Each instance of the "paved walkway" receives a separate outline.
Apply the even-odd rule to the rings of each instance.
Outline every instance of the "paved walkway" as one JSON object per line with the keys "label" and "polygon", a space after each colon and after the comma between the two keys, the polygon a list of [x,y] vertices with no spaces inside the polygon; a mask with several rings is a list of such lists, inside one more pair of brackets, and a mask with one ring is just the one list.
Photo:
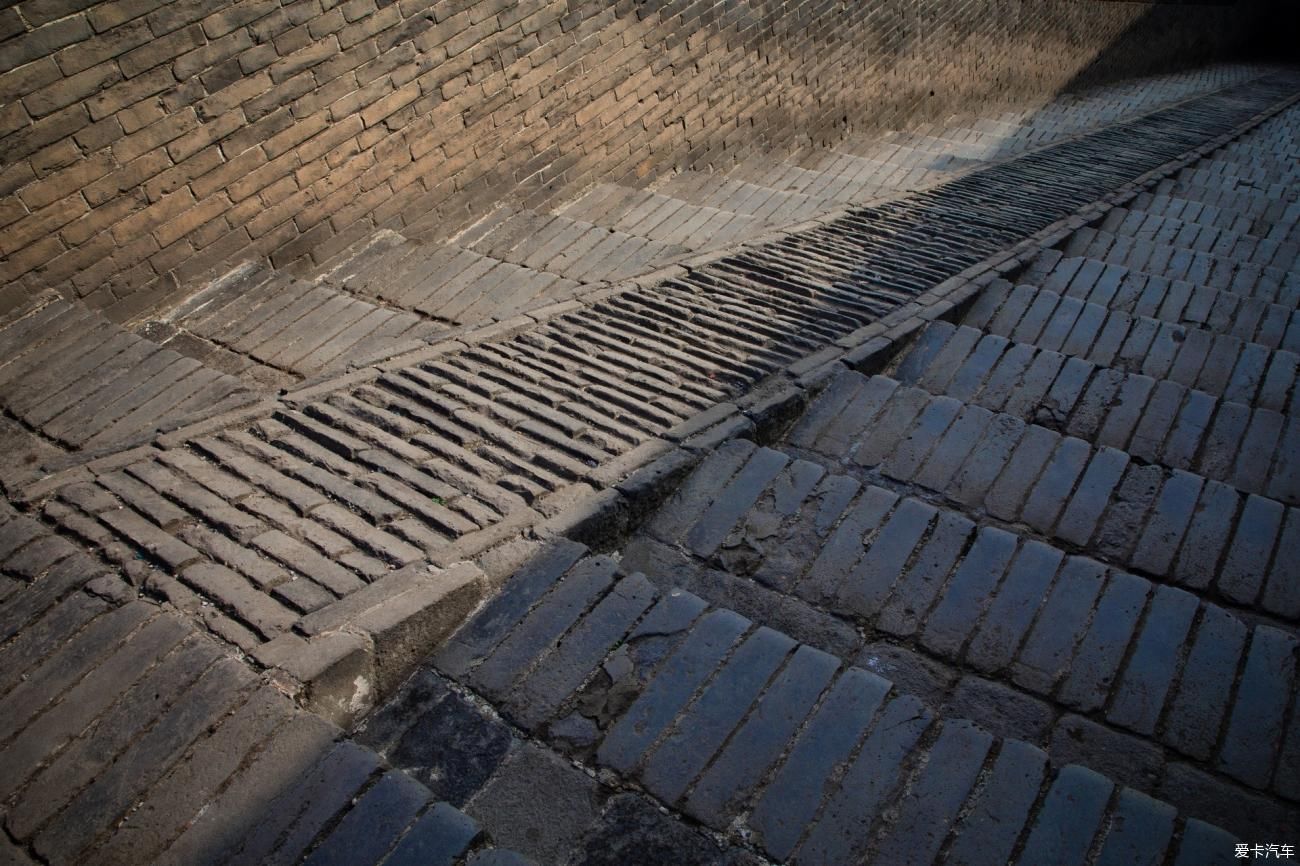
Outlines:
{"label": "paved walkway", "polygon": [[[0,850],[12,862],[840,863],[867,857],[918,862],[1227,863],[1234,842],[1280,842],[1299,821],[1296,646],[1295,467],[1297,109],[1290,108],[1128,202],[1011,262],[1001,253],[1126,183],[1295,95],[1296,79],[1273,74],[1136,117],[1121,99],[1117,123],[894,201],[854,209],[658,275],[429,344],[160,436],[147,423],[105,456],[27,486],[0,513]],[[315,291],[274,295],[271,276],[245,271],[201,296],[179,318],[239,320],[260,297],[263,323]],[[70,386],[39,360],[53,342],[7,369],[36,408]],[[358,359],[369,337],[279,330],[294,352]],[[247,400],[244,383],[288,369],[233,351],[227,396]],[[389,309],[377,327],[384,356],[429,320]],[[383,250],[417,242],[390,238],[362,252],[354,273],[394,272]],[[32,316],[74,316],[51,305],[12,317],[8,334],[37,333]],[[125,419],[166,403],[124,384]],[[431,263],[408,283],[449,293],[452,278]],[[166,354],[173,367],[185,341],[174,321]],[[560,535],[617,544],[602,556]]]}
{"label": "paved walkway", "polygon": [[[426,697],[457,684],[491,707],[472,716],[499,729],[501,766],[480,767],[466,807],[542,862],[589,862],[583,843],[604,831],[590,799],[612,812],[658,806],[701,831],[690,845],[674,822],[635,837],[652,864],[661,850],[681,851],[672,862],[716,863],[745,851],[786,863],[1232,863],[1238,842],[1294,843],[1300,820],[1300,697],[1296,549],[1298,430],[1292,403],[1300,328],[1295,173],[1300,114],[1292,109],[993,283],[955,321],[933,321],[874,376],[843,369],[781,439],[764,448],[742,438],[716,449],[618,553],[597,556],[576,545],[559,546],[518,574],[360,734],[397,764],[437,775],[458,751],[424,745],[447,705]],[[527,782],[562,793],[564,804],[521,814],[499,800],[527,754]],[[1262,176],[1277,182],[1262,192],[1241,191]],[[556,813],[585,816],[560,828],[549,823]]]}
{"label": "paved walkway", "polygon": [[683,172],[651,190],[602,185],[550,213],[506,205],[451,239],[438,222],[377,234],[313,272],[295,275],[264,268],[240,268],[169,309],[114,308],[111,322],[103,314],[49,295],[27,300],[0,288],[0,436],[10,457],[0,460],[0,481],[19,484],[107,447],[134,445],[162,429],[256,400],[285,387],[443,339],[457,328],[504,320],[644,274],[703,251],[721,249],[771,230],[857,204],[934,186],[966,170],[1259,76],[1269,70],[1253,65],[1226,65],[1118,85],[993,118],[961,119],[905,134],[857,138],[783,159],[774,156],[752,160],[725,175],[708,171]]}

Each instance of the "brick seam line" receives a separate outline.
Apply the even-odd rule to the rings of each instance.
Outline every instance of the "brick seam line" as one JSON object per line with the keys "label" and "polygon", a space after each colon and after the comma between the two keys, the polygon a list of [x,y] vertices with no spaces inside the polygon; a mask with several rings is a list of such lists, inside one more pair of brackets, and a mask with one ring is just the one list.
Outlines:
{"label": "brick seam line", "polygon": [[[592,288],[573,299],[543,305],[505,321],[450,329],[423,340],[411,341],[350,362],[345,372],[322,374],[304,380],[269,398],[250,392],[247,403],[209,415],[199,412],[102,448],[70,454],[54,460],[56,471],[11,494],[16,501],[33,501],[69,483],[62,478],[83,479],[77,468],[93,465],[104,468],[120,466],[113,458],[125,451],[143,447],[169,448],[192,437],[266,415],[282,405],[292,406],[374,378],[393,367],[409,365],[494,338],[507,336],[543,323],[556,316],[594,304],[609,297],[653,285],[746,250],[774,243],[841,219],[858,209],[874,207],[903,199],[969,175],[1000,166],[1090,136],[1112,124],[1102,124],[996,159],[963,168],[918,190],[895,191],[839,207],[714,250],[689,252],[657,263],[652,270],[614,284],[592,284]],[[1161,105],[1115,122],[1129,123],[1203,99],[1247,82],[1240,82]],[[1226,137],[1229,141],[1286,107],[1286,103],[1257,115]],[[1151,171],[1160,172],[1179,161],[1181,157]],[[1267,78],[1266,72],[1249,81]]]}
{"label": "brick seam line", "polygon": [[[1143,188],[1200,159],[1300,101],[1300,92],[1258,113],[1244,123],[1143,174],[1019,242],[948,279],[862,329],[760,381],[734,402],[724,401],[679,424],[663,436],[671,451],[649,456],[643,464],[630,466],[626,477],[582,498],[557,514],[528,527],[493,546],[566,537],[602,549],[617,543],[632,526],[633,516],[651,511],[708,452],[730,439],[747,436],[762,440],[772,436],[843,365],[863,370],[887,363],[911,335],[930,321],[958,312],[999,276],[1019,268],[1034,256],[1136,196]],[[399,599],[380,599],[332,631],[309,639],[299,638],[283,657],[265,656],[268,674],[312,709],[344,725],[380,696],[374,687],[400,682],[402,672],[389,670],[381,678],[377,648],[430,612],[421,608],[400,613],[374,635],[360,621]],[[287,406],[339,388],[332,382],[191,424],[146,443],[94,459],[24,488],[18,501],[31,502],[66,484],[117,468],[196,435],[197,429],[212,430],[255,416],[267,406]],[[423,360],[531,326],[532,317],[520,317],[460,335],[459,339],[417,350]],[[510,568],[486,568],[483,550],[474,554],[481,578],[473,581],[456,606],[474,607]],[[414,359],[391,358],[376,368],[349,372],[338,379],[343,385],[365,380]],[[367,699],[357,700],[355,690],[358,675],[374,682]],[[605,298],[622,290],[611,286],[593,293]],[[553,306],[570,309],[567,301]],[[630,282],[641,284],[649,275]]]}

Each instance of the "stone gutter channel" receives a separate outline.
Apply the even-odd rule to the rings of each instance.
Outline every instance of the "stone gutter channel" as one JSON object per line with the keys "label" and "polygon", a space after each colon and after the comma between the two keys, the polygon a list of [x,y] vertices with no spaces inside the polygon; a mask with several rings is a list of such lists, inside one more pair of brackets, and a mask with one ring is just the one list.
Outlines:
{"label": "stone gutter channel", "polygon": [[1300,100],[1295,77],[1271,76],[1202,96],[972,172],[921,193],[833,213],[724,250],[695,256],[631,281],[484,327],[470,329],[262,401],[154,436],[148,442],[68,468],[20,490],[14,499],[98,550],[146,592],[169,600],[255,661],[311,709],[346,727],[389,693],[513,571],[553,538],[563,536],[600,550],[614,548],[716,446],[735,437],[772,441],[839,369],[879,370],[931,320],[957,318],[991,282],[1018,272],[1040,252]]}

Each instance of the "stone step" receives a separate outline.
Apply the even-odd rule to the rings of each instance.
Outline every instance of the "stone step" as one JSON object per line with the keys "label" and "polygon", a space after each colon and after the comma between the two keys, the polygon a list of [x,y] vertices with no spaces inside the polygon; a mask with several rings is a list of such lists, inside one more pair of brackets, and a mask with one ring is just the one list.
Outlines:
{"label": "stone step", "polygon": [[725,246],[763,232],[770,224],[750,216],[695,204],[657,192],[602,183],[559,210],[562,215],[615,229],[662,243],[694,249]]}
{"label": "stone step", "polygon": [[1209,252],[1192,249],[1190,244],[1160,243],[1143,238],[1120,235],[1085,227],[1075,233],[1063,248],[1068,256],[1082,256],[1161,274],[1170,278],[1223,288],[1239,280],[1237,273],[1243,269],[1253,274],[1263,271],[1263,279],[1281,283],[1293,270],[1297,247],[1293,244],[1284,244],[1245,235],[1232,250]]}
{"label": "stone step", "polygon": [[1133,458],[1227,483],[1244,492],[1264,495],[1289,505],[1300,505],[1300,418],[1271,409],[1250,407],[1221,400],[1176,382],[1102,366],[1027,343],[1018,343],[968,327],[939,322],[929,326],[889,373],[901,383],[1056,430],[1100,446],[1125,451]]}
{"label": "stone step", "polygon": [[679,244],[669,244],[562,215],[525,210],[515,212],[495,223],[489,230],[469,239],[462,235],[458,242],[474,252],[519,265],[549,272],[571,280],[590,283],[616,282],[653,269],[657,264],[689,252],[689,248]]}
{"label": "stone step", "polygon": [[441,328],[412,313],[383,306],[342,286],[298,280],[281,272],[244,268],[231,273],[171,312],[164,320],[176,332],[188,334],[264,366],[298,378],[338,369],[351,359],[391,351],[437,333]]}
{"label": "stone step", "polygon": [[1257,215],[1228,208],[1220,208],[1180,198],[1143,192],[1132,201],[1127,209],[1131,212],[1143,214],[1158,218],[1174,218],[1186,223],[1193,223],[1229,231],[1237,231],[1280,241],[1290,240],[1300,213],[1300,202],[1286,207],[1281,202],[1266,215]]}
{"label": "stone step", "polygon": [[1282,348],[1292,351],[1300,350],[1300,317],[1291,301],[1300,302],[1300,283],[1271,286],[1259,297],[1178,280],[1081,257],[1065,257],[1061,250],[1045,250],[1017,277],[1018,281],[1064,296],[1104,306],[1111,310],[1228,335],[1273,349]]}
{"label": "stone step", "polygon": [[[392,233],[377,236],[372,242],[323,272],[320,278],[326,285],[337,285],[355,295],[375,299],[391,307],[409,311],[423,318],[451,324],[476,324],[507,319],[543,305],[571,298],[590,287],[540,269],[518,264],[453,243],[409,240]],[[487,221],[472,228],[485,229]]]}
{"label": "stone step", "polygon": [[472,849],[485,850],[486,842],[476,822],[403,773],[385,769],[373,751],[341,740],[342,731],[300,708],[176,611],[140,601],[124,582],[62,539],[7,508],[0,518],[0,546],[34,535],[0,560],[0,574],[16,576],[22,587],[0,600],[3,732],[0,736],[0,801],[5,812],[6,842],[52,863],[137,864],[207,864],[296,862],[310,850],[309,862],[453,864]]}
{"label": "stone step", "polygon": [[[390,701],[362,723],[355,737],[428,786],[435,795],[461,807],[498,844],[509,845],[539,864],[564,863],[605,866],[629,863],[672,863],[687,866],[755,862],[754,857],[735,842],[710,836],[642,793],[612,784],[609,774],[596,774],[574,760],[573,750],[591,745],[594,725],[580,721],[556,732],[556,746],[527,736],[501,718],[488,702],[445,677],[430,665],[419,670]],[[524,567],[548,583],[572,565],[579,554],[545,555],[546,566],[536,561]],[[592,576],[605,570],[606,561],[592,558],[574,568],[590,583]],[[562,632],[570,623],[562,620],[554,625]],[[581,594],[567,593],[568,602],[581,598]],[[546,791],[545,802],[538,802],[537,791]],[[605,608],[618,608],[618,600],[610,600]]]}
{"label": "stone step", "polygon": [[[1252,234],[1252,222],[1243,216],[1235,215],[1231,224],[1223,227],[1208,225],[1198,221],[1186,221],[1170,216],[1157,216],[1144,211],[1133,211],[1126,208],[1113,208],[1098,227],[1102,231],[1114,234],[1197,251],[1232,256],[1236,248],[1245,249],[1244,244],[1256,244],[1269,238]],[[1276,242],[1283,243],[1286,238],[1279,238]]]}
{"label": "stone step", "polygon": [[1023,526],[1056,544],[1238,606],[1293,622],[1300,617],[1300,572],[1286,554],[1300,538],[1300,512],[1268,497],[1244,494],[1229,485],[1137,460],[1115,448],[1099,446],[1004,413],[995,413],[904,385],[889,377],[845,373],[836,387],[829,388],[792,433],[791,442],[841,467],[860,467],[868,478],[916,486],[955,506],[994,518],[1011,527]]}
{"label": "stone step", "polygon": [[1214,186],[1219,184],[1225,188],[1257,188],[1285,190],[1289,186],[1294,187],[1295,181],[1300,174],[1295,171],[1293,162],[1279,160],[1270,165],[1268,160],[1263,160],[1262,164],[1210,158],[1183,169],[1175,176],[1178,181],[1192,185]]}
{"label": "stone step", "polygon": [[1295,202],[1294,191],[1280,185],[1261,187],[1230,187],[1214,183],[1202,184],[1168,178],[1158,182],[1152,189],[1153,193],[1167,195],[1199,202],[1206,205],[1236,210],[1246,213],[1264,213],[1277,208],[1284,208]]}
{"label": "stone step", "polygon": [[692,171],[681,171],[654,185],[654,191],[700,205],[750,216],[768,223],[785,224],[813,218],[828,210],[824,203],[811,197],[772,188],[723,174]]}
{"label": "stone step", "polygon": [[[1297,802],[1300,792],[1289,779],[1290,754],[1300,746],[1300,730],[1287,714],[1300,693],[1290,652],[1298,645],[1293,631],[1256,623],[1184,592],[1064,551],[1029,535],[976,523],[963,513],[847,476],[783,452],[737,441],[704,462],[624,552],[622,564],[688,588],[831,652],[913,660],[912,667],[941,664],[927,688],[908,678],[931,705],[962,713],[995,732],[1042,744],[1058,759],[1061,755],[1155,792],[1164,768],[1180,765],[1224,777],[1222,793],[1229,798],[1233,782]],[[1141,770],[1116,762],[1110,751],[1142,756]]]}
{"label": "stone step", "polygon": [[176,423],[193,414],[250,402],[254,397],[244,382],[131,332],[78,303],[49,296],[7,321],[0,331],[0,407],[36,433],[70,450],[103,448],[152,431],[165,424]]}
{"label": "stone step", "polygon": [[1250,200],[1243,196],[1218,196],[1219,202],[1207,202],[1174,195],[1166,191],[1140,193],[1134,200],[1134,207],[1154,208],[1156,213],[1167,213],[1189,220],[1188,214],[1240,215],[1253,221],[1256,234],[1266,235],[1279,225],[1288,229],[1295,223],[1295,215],[1300,209],[1300,203],[1269,199]]}
{"label": "stone step", "polygon": [[[505,718],[581,761],[635,782],[660,802],[712,828],[747,840],[774,861],[808,863],[857,862],[906,850],[910,862],[931,863],[949,839],[969,862],[1007,862],[1020,838],[1036,856],[1054,838],[1053,863],[1070,861],[1091,843],[1098,830],[1112,825],[1107,801],[1117,785],[1083,766],[1050,767],[1043,751],[1015,739],[995,736],[960,718],[939,718],[924,702],[874,673],[680,589],[660,586],[641,574],[620,575],[608,557],[587,557],[544,569],[525,567],[433,660],[434,667],[496,706]],[[1119,803],[1143,803],[1196,839],[1199,823],[1178,821],[1171,806],[1157,806],[1134,791],[1120,794]],[[1071,813],[1078,838],[1061,834],[1065,800],[1080,797],[1092,805]],[[428,738],[440,713],[432,707],[403,722]],[[1171,840],[1165,833],[1144,841],[1162,852]],[[1113,829],[1103,845],[1133,844]],[[381,714],[375,720],[390,724],[399,714]],[[987,772],[989,785],[974,785]]]}
{"label": "stone step", "polygon": [[[1016,342],[1027,343],[1091,363],[1178,383],[1230,402],[1292,415],[1297,408],[1291,396],[1300,364],[1300,355],[1286,348],[1275,349],[1226,334],[1108,309],[1101,305],[1027,285],[1015,286],[1005,282],[990,286],[966,315],[962,323]],[[1287,329],[1296,333],[1293,323]]]}

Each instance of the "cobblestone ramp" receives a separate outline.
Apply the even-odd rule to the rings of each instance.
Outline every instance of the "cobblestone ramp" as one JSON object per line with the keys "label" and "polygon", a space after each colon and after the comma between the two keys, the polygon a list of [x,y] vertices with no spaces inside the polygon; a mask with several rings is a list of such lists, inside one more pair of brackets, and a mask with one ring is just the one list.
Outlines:
{"label": "cobblestone ramp", "polygon": [[[1294,165],[1300,113],[1292,108],[1049,249],[1005,280],[993,280],[956,322],[934,321],[875,376],[843,369],[782,440],[766,448],[741,439],[718,447],[619,553],[596,557],[576,543],[559,543],[524,567],[357,734],[361,740],[423,778],[448,781],[447,793],[489,827],[511,828],[520,849],[550,863],[728,863],[753,854],[788,863],[1233,863],[1237,841],[1281,839],[1300,823],[1300,680],[1297,676],[1296,501],[1295,342],[1299,330]],[[881,253],[864,284],[896,286],[910,274]],[[896,212],[887,206],[856,218],[859,243]],[[752,267],[757,257],[702,267],[679,283]],[[768,270],[782,279],[815,254],[807,247]],[[611,855],[592,854],[613,827],[632,841]],[[552,802],[522,808],[521,791],[554,791]],[[987,231],[973,202],[965,226]]]}
{"label": "cobblestone ramp", "polygon": [[415,780],[386,766],[375,752],[343,739],[342,731],[301,708],[177,611],[140,600],[126,583],[65,540],[5,505],[0,506],[0,789],[0,857],[6,863],[184,864],[363,863],[388,855],[387,863],[450,864],[463,861],[508,863],[509,852],[492,848],[475,822]]}
{"label": "cobblestone ramp", "polygon": [[[1212,133],[1242,121],[1291,91],[1280,79],[1226,91],[975,174],[910,199],[862,210],[817,228],[739,252],[657,284],[615,292],[539,323],[526,319],[502,325],[503,336],[451,341],[338,382],[282,401],[279,409],[252,424],[189,437],[60,490],[44,508],[48,517],[135,570],[164,565],[146,579],[180,600],[192,593],[218,604],[222,634],[249,650],[317,621],[334,623],[331,605],[370,585],[407,586],[424,561],[447,567],[549,517],[603,486],[709,420],[709,411],[956,273]],[[458,573],[425,592],[468,593],[475,580]]]}

